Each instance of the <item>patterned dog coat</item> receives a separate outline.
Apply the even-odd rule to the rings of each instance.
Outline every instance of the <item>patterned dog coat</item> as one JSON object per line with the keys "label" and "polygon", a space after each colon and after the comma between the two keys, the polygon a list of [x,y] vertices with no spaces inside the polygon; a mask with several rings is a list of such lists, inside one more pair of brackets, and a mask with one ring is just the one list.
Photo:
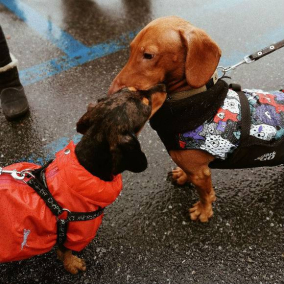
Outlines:
{"label": "patterned dog coat", "polygon": [[[241,133],[241,105],[238,93],[230,89],[229,90],[223,104],[213,119],[209,121],[205,121],[204,124],[192,131],[179,134],[177,137],[181,149],[200,149],[208,152],[216,158],[224,160],[239,146]],[[250,135],[262,140],[269,141],[276,141],[284,136],[284,95],[283,91],[265,92],[261,90],[243,90],[244,93],[249,103],[251,114],[251,118]]]}
{"label": "patterned dog coat", "polygon": [[267,92],[254,89],[250,90],[236,91],[229,89],[227,84],[220,79],[215,86],[204,92],[178,101],[167,100],[162,107],[152,119],[151,126],[155,129],[168,150],[187,150],[189,149],[206,151],[216,158],[209,166],[213,168],[241,168],[263,166],[272,166],[284,163],[284,90]]}

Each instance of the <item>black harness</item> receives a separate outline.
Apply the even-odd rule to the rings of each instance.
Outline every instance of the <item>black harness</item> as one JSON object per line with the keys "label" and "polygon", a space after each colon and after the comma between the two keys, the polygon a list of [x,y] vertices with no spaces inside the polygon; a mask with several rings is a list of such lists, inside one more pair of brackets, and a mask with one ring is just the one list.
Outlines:
{"label": "black harness", "polygon": [[[69,222],[80,221],[85,221],[92,220],[100,216],[103,212],[105,208],[99,208],[98,210],[89,212],[72,212],[69,210],[60,206],[54,198],[48,189],[45,178],[45,170],[52,161],[47,162],[44,166],[31,172],[32,177],[27,183],[30,187],[34,189],[37,193],[44,201],[53,214],[57,217],[57,245],[63,245],[67,237],[68,225]],[[67,217],[64,219],[59,216],[66,212],[67,212]]]}

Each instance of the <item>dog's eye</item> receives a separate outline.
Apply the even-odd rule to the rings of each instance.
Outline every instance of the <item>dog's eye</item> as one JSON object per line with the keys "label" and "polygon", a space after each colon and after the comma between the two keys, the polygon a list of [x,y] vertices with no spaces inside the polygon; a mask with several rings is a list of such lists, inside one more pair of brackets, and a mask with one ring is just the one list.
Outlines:
{"label": "dog's eye", "polygon": [[146,53],[143,54],[144,59],[148,59],[148,60],[153,58],[154,56],[154,54]]}

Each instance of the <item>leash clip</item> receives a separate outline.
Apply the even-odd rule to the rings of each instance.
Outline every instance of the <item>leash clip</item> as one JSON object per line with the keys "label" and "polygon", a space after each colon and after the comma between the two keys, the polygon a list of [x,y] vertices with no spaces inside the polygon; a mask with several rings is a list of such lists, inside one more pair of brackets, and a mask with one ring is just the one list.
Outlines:
{"label": "leash clip", "polygon": [[226,74],[226,73],[232,70],[233,70],[239,66],[245,63],[248,64],[249,64],[255,61],[256,60],[251,59],[250,56],[251,55],[246,55],[248,56],[245,56],[243,60],[236,64],[231,66],[226,67],[220,66],[217,67],[217,69],[221,69],[222,74],[223,72],[223,78]]}
{"label": "leash clip", "polygon": [[243,61],[246,61],[244,62],[248,64],[253,62],[256,60],[254,59],[253,59],[249,56],[251,55],[246,55],[248,56],[245,56]]}
{"label": "leash clip", "polygon": [[33,177],[33,176],[30,171],[29,169],[26,169],[20,172],[19,172],[16,170],[4,170],[1,166],[0,169],[0,175],[5,174],[9,174],[16,180],[24,180],[24,177],[25,179],[26,175],[28,175]]}

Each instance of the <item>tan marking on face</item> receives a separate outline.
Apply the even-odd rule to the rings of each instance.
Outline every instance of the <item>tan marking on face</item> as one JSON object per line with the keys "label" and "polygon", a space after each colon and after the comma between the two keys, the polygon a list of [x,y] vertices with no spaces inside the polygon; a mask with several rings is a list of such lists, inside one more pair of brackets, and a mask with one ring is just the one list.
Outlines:
{"label": "tan marking on face", "polygon": [[132,87],[128,87],[128,90],[134,92],[138,91],[137,90],[136,88]]}
{"label": "tan marking on face", "polygon": [[146,105],[149,105],[149,100],[148,99],[144,97],[142,100],[142,103]]}

